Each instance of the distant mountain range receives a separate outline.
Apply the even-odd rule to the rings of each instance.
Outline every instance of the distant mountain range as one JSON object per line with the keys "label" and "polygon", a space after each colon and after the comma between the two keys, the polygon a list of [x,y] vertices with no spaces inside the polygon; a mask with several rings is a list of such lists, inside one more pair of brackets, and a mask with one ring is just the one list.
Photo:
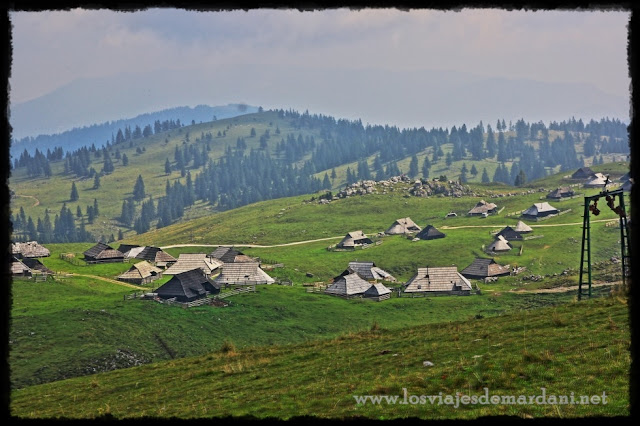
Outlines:
{"label": "distant mountain range", "polygon": [[241,104],[228,104],[230,105],[213,107],[205,105],[199,105],[193,108],[186,106],[171,108],[160,111],[142,114],[133,118],[123,119],[85,126],[50,135],[40,135],[36,137],[27,137],[14,141],[11,148],[12,154],[16,156],[25,149],[32,154],[38,147],[42,152],[60,146],[65,150],[73,150],[88,145],[95,144],[98,148],[112,139],[119,129],[124,130],[128,125],[132,130],[137,126],[144,128],[147,124],[153,127],[154,121],[177,120],[186,125],[193,123],[210,122],[215,118],[220,119],[230,118],[245,114],[257,112],[258,107]]}

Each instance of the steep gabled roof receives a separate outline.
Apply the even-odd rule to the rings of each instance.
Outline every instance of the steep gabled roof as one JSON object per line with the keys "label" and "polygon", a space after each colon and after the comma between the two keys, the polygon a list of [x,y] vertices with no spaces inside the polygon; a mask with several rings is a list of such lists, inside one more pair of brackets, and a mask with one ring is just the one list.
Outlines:
{"label": "steep gabled roof", "polygon": [[522,235],[509,226],[508,226],[499,231],[497,235],[504,237],[507,241],[519,241],[523,240],[523,239]]}
{"label": "steep gabled roof", "polygon": [[341,275],[346,275],[353,272],[358,274],[361,277],[366,280],[375,280],[396,281],[395,277],[380,268],[376,266],[374,262],[353,261],[349,263],[348,269],[344,271]]}
{"label": "steep gabled roof", "polygon": [[124,254],[126,258],[134,258],[135,256],[136,255],[130,256],[129,257],[129,253],[132,249],[140,247],[139,245],[129,244],[120,244],[118,248],[118,250]]}
{"label": "steep gabled roof", "polygon": [[494,203],[488,203],[484,200],[480,200],[468,213],[469,215],[487,213],[497,208],[497,205]]}
{"label": "steep gabled roof", "polygon": [[572,174],[572,178],[576,179],[589,177],[594,175],[595,173],[588,167],[582,167]]}
{"label": "steep gabled roof", "polygon": [[518,222],[514,230],[522,234],[522,233],[526,233],[534,231],[533,230],[533,229],[522,221],[518,221]]}
{"label": "steep gabled roof", "polygon": [[215,250],[209,254],[209,256],[217,259],[224,263],[247,262],[255,262],[255,259],[252,258],[237,250],[233,247],[220,246]]}
{"label": "steep gabled roof", "polygon": [[118,278],[123,279],[142,279],[162,273],[162,270],[152,265],[146,261],[142,261],[135,264],[130,267],[129,270],[120,275]]}
{"label": "steep gabled roof", "polygon": [[422,239],[427,240],[439,238],[444,238],[445,234],[436,229],[433,225],[428,225],[417,234],[416,237]]}
{"label": "steep gabled roof", "polygon": [[23,264],[33,271],[34,270],[45,272],[49,274],[54,274],[54,271],[53,271],[48,268],[36,258],[23,258],[22,261]]}
{"label": "steep gabled roof", "polygon": [[380,283],[374,283],[364,292],[364,296],[367,297],[376,297],[384,295],[392,293],[391,292],[391,290],[382,284]]}
{"label": "steep gabled roof", "polygon": [[559,199],[563,197],[566,197],[571,196],[575,194],[575,192],[572,188],[568,187],[559,187],[552,191],[547,194],[546,198],[553,199]]}
{"label": "steep gabled roof", "polygon": [[13,275],[18,275],[30,272],[30,268],[14,256],[12,256],[11,273]]}
{"label": "steep gabled roof", "polygon": [[219,287],[206,278],[202,271],[196,268],[192,270],[180,273],[173,276],[170,280],[155,291],[160,296],[166,298],[172,298],[174,297],[192,299],[192,298],[205,297],[206,293],[206,286],[213,286],[217,288]]}
{"label": "steep gabled roof", "polygon": [[146,246],[140,246],[136,247],[132,247],[125,255],[127,258],[131,259],[138,258],[139,254],[143,252],[145,250]]}
{"label": "steep gabled roof", "polygon": [[508,251],[512,249],[512,247],[510,243],[503,237],[499,235],[494,241],[494,242],[489,245],[487,249],[489,251],[493,251],[497,252]]}
{"label": "steep gabled roof", "polygon": [[537,216],[543,213],[557,213],[558,211],[557,209],[546,202],[540,203],[535,203],[529,208],[522,213],[524,215]]}
{"label": "steep gabled roof", "polygon": [[366,291],[371,287],[371,283],[367,282],[356,273],[352,273],[344,276],[337,277],[333,283],[325,291],[324,293],[342,296],[350,296],[364,293]]}
{"label": "steep gabled roof", "polygon": [[85,256],[97,259],[103,259],[124,258],[124,255],[118,250],[114,249],[108,245],[101,242],[99,242],[88,250],[84,252]]}
{"label": "steep gabled roof", "polygon": [[20,242],[12,243],[12,254],[20,256],[24,258],[29,258],[46,257],[50,256],[50,251],[45,247],[40,244],[36,241],[31,241],[29,242]]}
{"label": "steep gabled roof", "polygon": [[606,176],[601,173],[596,173],[594,176],[590,177],[588,181],[584,183],[584,186],[603,186],[608,183],[612,183],[613,182],[607,180],[607,176]]}
{"label": "steep gabled roof", "polygon": [[495,276],[510,275],[510,268],[497,264],[493,259],[483,258],[476,258],[471,264],[461,271],[462,275],[468,278],[482,278]]}
{"label": "steep gabled roof", "polygon": [[369,244],[373,242],[360,230],[358,231],[352,231],[346,234],[342,241],[338,245],[338,247],[353,247],[356,245],[365,243]]}
{"label": "steep gabled roof", "polygon": [[470,291],[472,288],[470,282],[458,272],[456,266],[452,267],[438,267],[418,268],[418,273],[405,284],[404,292],[440,292],[453,291],[455,286],[459,290],[466,290]]}
{"label": "steep gabled roof", "polygon": [[209,257],[204,253],[184,253],[179,255],[177,262],[167,269],[164,273],[169,275],[173,275],[195,269],[200,269],[209,276],[213,271],[222,266],[222,262]]}
{"label": "steep gabled roof", "polygon": [[222,266],[222,270],[219,276],[215,280],[216,283],[223,284],[234,284],[238,285],[245,284],[268,284],[273,283],[276,281],[260,268],[260,264],[256,262],[241,262],[239,263],[226,263]]}
{"label": "steep gabled roof", "polygon": [[138,259],[142,259],[152,263],[159,262],[176,262],[175,258],[161,249],[157,247],[148,246],[143,248],[143,250],[135,256]]}
{"label": "steep gabled roof", "polygon": [[418,225],[413,222],[409,216],[405,218],[398,219],[384,232],[387,234],[392,234],[390,235],[398,234],[402,234],[416,232],[420,231],[422,229]]}

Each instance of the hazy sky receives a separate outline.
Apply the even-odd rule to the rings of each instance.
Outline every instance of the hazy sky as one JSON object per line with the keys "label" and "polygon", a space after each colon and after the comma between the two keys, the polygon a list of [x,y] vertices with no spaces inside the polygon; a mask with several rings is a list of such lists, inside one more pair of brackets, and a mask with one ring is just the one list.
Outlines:
{"label": "hazy sky", "polygon": [[94,11],[77,9],[68,11],[14,12],[10,14],[13,27],[13,55],[10,99],[13,104],[36,98],[77,79],[114,76],[120,73],[140,73],[170,70],[214,70],[222,64],[256,64],[343,69],[418,70],[455,70],[482,76],[523,78],[555,83],[574,82],[588,83],[609,94],[629,97],[629,82],[627,61],[627,32],[628,12],[596,11],[581,12],[565,11],[508,11],[496,9],[451,11],[372,9],[357,11],[342,9],[308,12],[293,10],[262,10],[216,12],[200,12],[170,9],[151,9],[139,12]]}

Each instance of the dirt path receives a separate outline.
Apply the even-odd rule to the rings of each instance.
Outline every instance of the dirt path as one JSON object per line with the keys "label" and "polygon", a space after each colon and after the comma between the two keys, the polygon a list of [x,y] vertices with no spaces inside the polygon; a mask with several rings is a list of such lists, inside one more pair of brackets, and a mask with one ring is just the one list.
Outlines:
{"label": "dirt path", "polygon": [[72,273],[71,275],[74,276],[79,276],[91,278],[123,286],[139,290],[149,290],[146,288],[127,283],[103,277],[93,275],[85,274]]}
{"label": "dirt path", "polygon": [[14,194],[15,196],[20,197],[26,198],[30,198],[35,200],[35,203],[31,206],[34,207],[39,206],[40,202],[35,196],[28,195]]}
{"label": "dirt path", "polygon": [[[559,293],[577,290],[579,286],[575,285],[577,286],[561,287],[554,288],[548,289],[541,289],[529,290],[523,289],[509,290],[509,292],[516,293]],[[611,286],[623,283],[620,280],[615,282],[600,282],[592,283],[592,287]]]}
{"label": "dirt path", "polygon": [[232,246],[254,248],[268,248],[290,246],[299,245],[316,242],[330,240],[341,239],[345,236],[338,236],[334,237],[331,237],[309,240],[287,243],[271,245],[242,244],[178,244],[159,247],[163,249],[186,247],[211,247],[228,246]]}
{"label": "dirt path", "polygon": [[[448,226],[444,225],[439,227],[441,229],[451,229],[474,228],[496,228],[508,226],[512,226],[512,224],[508,225],[475,225],[453,226]],[[546,224],[528,225],[533,228],[538,227],[547,227],[570,226],[582,226],[582,222],[577,222],[573,223],[551,224]],[[606,222],[617,221],[617,219],[613,218],[611,219],[590,220],[591,223],[598,222]]]}

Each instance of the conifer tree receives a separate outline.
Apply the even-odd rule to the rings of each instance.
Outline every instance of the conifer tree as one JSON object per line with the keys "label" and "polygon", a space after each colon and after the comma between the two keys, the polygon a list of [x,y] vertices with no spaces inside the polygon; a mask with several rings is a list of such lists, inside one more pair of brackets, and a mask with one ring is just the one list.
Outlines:
{"label": "conifer tree", "polygon": [[146,196],[144,183],[141,175],[139,175],[134,186],[133,192],[133,196],[134,200],[139,201],[145,198],[145,196]]}
{"label": "conifer tree", "polygon": [[79,197],[78,192],[74,181],[72,184],[70,195],[70,200],[73,201],[77,201]]}

